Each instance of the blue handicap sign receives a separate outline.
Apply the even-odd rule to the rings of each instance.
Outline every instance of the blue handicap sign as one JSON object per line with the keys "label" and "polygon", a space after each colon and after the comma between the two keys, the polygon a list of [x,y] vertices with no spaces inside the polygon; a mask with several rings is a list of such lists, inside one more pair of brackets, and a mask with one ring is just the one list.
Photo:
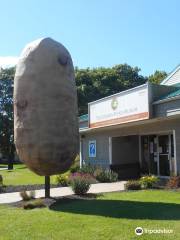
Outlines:
{"label": "blue handicap sign", "polygon": [[90,157],[95,157],[96,153],[96,146],[95,142],[90,142],[89,147],[89,153]]}

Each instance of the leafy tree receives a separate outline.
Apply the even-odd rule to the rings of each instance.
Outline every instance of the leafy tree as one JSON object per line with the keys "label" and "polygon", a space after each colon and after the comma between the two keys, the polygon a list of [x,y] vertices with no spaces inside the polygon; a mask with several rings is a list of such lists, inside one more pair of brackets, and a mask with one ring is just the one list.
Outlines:
{"label": "leafy tree", "polygon": [[79,115],[88,113],[88,102],[94,101],[101,98],[109,95],[114,94],[119,92],[145,83],[148,79],[144,77],[139,74],[140,69],[136,67],[132,67],[126,64],[121,64],[115,66],[111,68],[105,68],[103,67],[91,69],[87,68],[88,69],[81,69],[75,68],[75,74],[77,89],[78,97]]}
{"label": "leafy tree", "polygon": [[[157,71],[152,75],[148,78],[140,75],[140,69],[137,67],[132,67],[127,64],[120,64],[110,68],[100,67],[91,69],[89,68],[85,69],[81,69],[75,68],[75,76],[77,88],[78,100],[79,111],[79,115],[88,113],[88,103],[109,95],[114,94],[127,89],[135,87],[144,83],[148,80],[154,83],[158,83],[162,80],[167,76],[166,72],[161,71]],[[11,68],[7,69],[0,69],[0,152],[4,154],[7,158],[12,159],[14,158],[13,129],[13,83],[15,68]]]}
{"label": "leafy tree", "polygon": [[14,151],[15,151],[13,135],[13,83],[12,79],[14,78],[14,68],[9,68],[11,69],[1,69],[0,74],[0,151],[3,155],[4,156],[9,159],[9,168],[13,167],[12,163],[14,158]]}
{"label": "leafy tree", "polygon": [[154,74],[150,75],[149,78],[148,78],[151,83],[160,84],[160,82],[166,78],[167,74],[165,71],[160,71],[156,70]]}

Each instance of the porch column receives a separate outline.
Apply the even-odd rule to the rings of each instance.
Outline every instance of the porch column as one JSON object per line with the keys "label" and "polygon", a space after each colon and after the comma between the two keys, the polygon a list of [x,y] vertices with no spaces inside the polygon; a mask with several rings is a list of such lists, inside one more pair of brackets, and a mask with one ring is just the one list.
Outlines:
{"label": "porch column", "polygon": [[112,137],[109,137],[109,165],[113,164],[112,163]]}
{"label": "porch column", "polygon": [[80,169],[82,166],[82,160],[83,162],[82,155],[82,142],[83,140],[80,135],[80,150],[79,154],[80,158]]}

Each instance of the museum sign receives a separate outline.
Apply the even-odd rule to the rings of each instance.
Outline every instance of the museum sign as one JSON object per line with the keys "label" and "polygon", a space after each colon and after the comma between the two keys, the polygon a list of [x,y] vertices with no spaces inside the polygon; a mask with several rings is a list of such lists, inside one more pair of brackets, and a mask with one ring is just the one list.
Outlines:
{"label": "museum sign", "polygon": [[119,93],[99,100],[91,103],[90,102],[88,107],[89,115],[89,127],[92,128],[108,126],[118,124],[142,120],[149,118],[149,107],[148,88],[148,84],[145,84],[138,87],[128,90]]}

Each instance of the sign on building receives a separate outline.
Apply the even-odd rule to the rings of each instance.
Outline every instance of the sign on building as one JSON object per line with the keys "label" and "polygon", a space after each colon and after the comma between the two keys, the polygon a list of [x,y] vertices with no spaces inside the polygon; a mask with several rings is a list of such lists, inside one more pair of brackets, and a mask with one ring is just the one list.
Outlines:
{"label": "sign on building", "polygon": [[92,140],[94,141],[89,141],[89,157],[96,157],[96,140]]}
{"label": "sign on building", "polygon": [[124,123],[142,120],[150,118],[149,117],[149,112],[148,89],[148,84],[145,84],[138,87],[107,97],[91,103],[89,103],[89,127],[92,128],[107,126]]}

